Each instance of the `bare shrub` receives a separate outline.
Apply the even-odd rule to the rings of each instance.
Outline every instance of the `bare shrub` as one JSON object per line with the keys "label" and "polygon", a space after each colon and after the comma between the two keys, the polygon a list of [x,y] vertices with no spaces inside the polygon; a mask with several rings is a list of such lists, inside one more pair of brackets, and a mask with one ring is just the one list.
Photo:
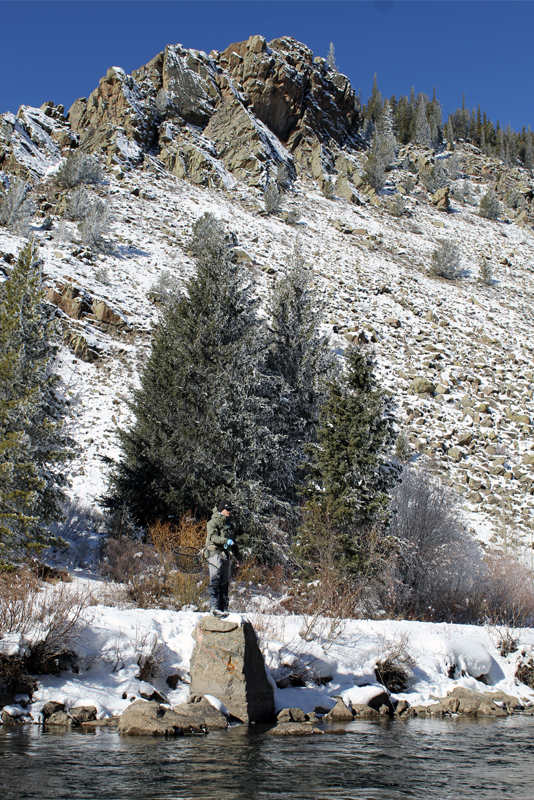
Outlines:
{"label": "bare shrub", "polygon": [[155,304],[164,304],[170,302],[176,297],[180,290],[180,283],[175,275],[168,270],[163,270],[148,291],[148,299]]}
{"label": "bare shrub", "polygon": [[304,618],[300,636],[307,641],[320,637],[327,644],[332,643],[343,630],[346,619],[356,616],[363,581],[360,575],[357,581],[344,567],[342,542],[340,537],[330,524],[327,515],[312,502],[303,511],[303,523],[298,533],[297,555],[304,569],[304,575],[297,583],[282,605],[292,613],[302,614]]}
{"label": "bare shrub", "polygon": [[479,216],[491,220],[497,220],[500,214],[500,203],[494,191],[490,190],[481,198],[479,209]]}
{"label": "bare shrub", "polygon": [[409,466],[404,472],[401,481],[392,494],[390,533],[398,541],[398,553],[395,563],[382,587],[381,599],[387,614],[418,619],[466,621],[471,619],[470,598],[483,569],[479,547],[467,530],[463,520],[460,499],[456,494],[442,485],[437,476],[431,474],[427,469],[420,470]]}
{"label": "bare shrub", "polygon": [[275,180],[278,187],[282,191],[289,189],[291,185],[291,177],[288,169],[286,163],[280,163],[278,166]]}
{"label": "bare shrub", "polygon": [[397,693],[406,691],[413,678],[412,668],[416,664],[409,650],[409,639],[407,634],[403,633],[392,641],[384,643],[384,649],[375,665],[375,673],[376,679],[386,687],[390,692]]}
{"label": "bare shrub", "polygon": [[267,214],[273,214],[279,209],[282,195],[276,182],[270,182],[267,187],[264,193],[264,198],[265,210]]}
{"label": "bare shrub", "polygon": [[66,218],[71,221],[82,221],[87,217],[91,210],[93,203],[92,195],[81,185],[75,188],[68,198],[65,211]]}
{"label": "bare shrub", "polygon": [[[72,655],[83,625],[83,612],[89,603],[87,593],[73,590],[72,586],[61,584],[58,588],[43,590],[34,576],[26,569],[22,569],[13,574],[0,576],[0,638],[19,636],[19,654],[14,659],[15,672],[19,674],[58,674],[60,670],[59,662],[62,656]],[[7,669],[5,663],[0,668]]]}
{"label": "bare shrub", "polygon": [[430,273],[431,275],[445,278],[451,280],[458,278],[460,273],[459,267],[460,259],[458,247],[450,240],[441,240],[440,245],[436,248],[432,254]]}
{"label": "bare shrub", "polygon": [[157,635],[152,632],[147,632],[138,637],[135,643],[136,660],[140,670],[136,678],[142,681],[149,681],[154,678],[160,677],[163,673],[162,666],[165,660],[163,651],[164,647],[163,643],[159,641]]}
{"label": "bare shrub", "polygon": [[531,627],[534,623],[534,580],[530,569],[511,555],[495,552],[485,556],[483,566],[485,571],[477,583],[476,591],[473,595],[473,602],[479,605],[481,614],[489,624],[510,628]]}
{"label": "bare shrub", "polygon": [[110,539],[103,549],[103,560],[101,564],[101,570],[103,574],[122,584],[125,598],[142,608],[152,608],[167,605],[167,594],[164,569],[154,548],[129,539]]}
{"label": "bare shrub", "polygon": [[524,684],[534,690],[534,660],[531,652],[527,652],[527,650],[523,650],[521,654],[521,658],[517,666],[515,677],[519,682]]}
{"label": "bare shrub", "polygon": [[6,227],[13,232],[25,236],[29,233],[30,225],[30,219],[35,211],[35,203],[28,197],[31,190],[29,185],[20,180],[15,178],[3,196],[0,201],[0,226]]}
{"label": "bare shrub", "polygon": [[79,223],[78,228],[79,233],[82,244],[95,250],[103,252],[109,252],[111,248],[110,241],[105,237],[109,236],[112,216],[103,200],[98,200],[92,204],[89,211],[83,220]]}
{"label": "bare shrub", "polygon": [[95,279],[103,285],[107,286],[111,285],[111,279],[108,267],[102,266],[94,271],[94,275]]}
{"label": "bare shrub", "polygon": [[82,185],[98,183],[102,181],[102,168],[96,157],[90,155],[79,150],[71,152],[61,164],[55,175],[55,181],[58,186],[70,189]]}
{"label": "bare shrub", "polygon": [[[178,607],[189,606],[200,606],[203,602],[207,585],[207,581],[205,577],[199,575],[197,556],[199,550],[204,546],[206,535],[206,520],[197,520],[188,512],[175,525],[159,520],[149,528],[148,533],[164,570],[164,581],[167,593]],[[178,550],[182,554],[177,558]]]}

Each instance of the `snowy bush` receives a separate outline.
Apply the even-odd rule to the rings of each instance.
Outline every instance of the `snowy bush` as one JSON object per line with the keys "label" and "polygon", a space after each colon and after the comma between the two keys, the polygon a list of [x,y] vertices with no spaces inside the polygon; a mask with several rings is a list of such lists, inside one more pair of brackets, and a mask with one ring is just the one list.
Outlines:
{"label": "snowy bush", "polygon": [[402,634],[392,641],[385,641],[382,649],[374,668],[376,679],[390,691],[396,693],[406,691],[413,678],[412,668],[416,665],[409,649],[409,640],[407,634]]}
{"label": "snowy bush", "polygon": [[451,280],[455,279],[460,275],[459,266],[459,251],[457,246],[450,240],[442,240],[437,248],[433,251],[430,272],[431,276],[442,277]]}
{"label": "snowy bush", "polygon": [[283,191],[289,189],[291,185],[291,177],[288,169],[285,163],[280,163],[278,166],[275,181],[276,179],[276,185]]}
{"label": "snowy bush", "polygon": [[479,266],[479,281],[487,285],[493,285],[493,271],[491,262],[487,257],[483,256],[480,261]]}
{"label": "snowy bush", "polygon": [[102,168],[98,161],[95,157],[78,150],[70,153],[67,157],[61,164],[55,175],[55,182],[61,187],[69,189],[84,184],[95,184],[102,181]]}
{"label": "snowy bush", "polygon": [[265,210],[267,214],[275,213],[279,208],[281,197],[281,193],[276,183],[274,182],[270,182],[267,187],[264,194],[264,198]]}
{"label": "snowy bush", "polygon": [[500,214],[500,204],[496,195],[491,189],[481,198],[479,209],[479,216],[491,220],[497,220]]}
{"label": "snowy bush", "polygon": [[333,199],[335,196],[335,191],[334,182],[329,179],[323,181],[321,189],[323,196],[328,199]]}
{"label": "snowy bush", "polygon": [[79,223],[78,228],[81,241],[84,245],[98,251],[106,252],[110,250],[111,246],[109,241],[106,237],[109,235],[112,218],[110,213],[105,203],[101,200],[97,200],[91,207],[84,219]]}
{"label": "snowy bush", "polygon": [[396,193],[390,200],[388,207],[389,212],[392,216],[397,217],[402,217],[406,212],[406,206],[403,197],[400,193]]}
{"label": "snowy bush", "polygon": [[371,149],[364,159],[363,164],[364,169],[362,175],[363,181],[377,191],[378,191],[384,187],[386,181],[385,174],[385,167],[383,162],[375,151]]}
{"label": "snowy bush", "polygon": [[93,200],[89,192],[82,186],[77,186],[67,199],[65,214],[66,218],[71,221],[82,221],[87,217],[91,210],[93,204]]}
{"label": "snowy bush", "polygon": [[5,193],[0,199],[0,226],[6,227],[13,232],[23,236],[27,236],[30,229],[30,219],[35,211],[35,204],[28,197],[30,190],[30,186],[19,179],[13,179],[12,183]]}
{"label": "snowy bush", "polygon": [[50,531],[54,539],[67,544],[67,547],[51,547],[46,554],[47,560],[57,564],[73,567],[91,566],[99,559],[100,539],[103,530],[104,518],[101,512],[77,500],[67,499],[62,507],[62,520],[50,524]]}
{"label": "snowy bush", "polygon": [[163,270],[150,288],[147,296],[150,301],[156,304],[166,303],[171,301],[179,294],[180,284],[176,276],[168,270]]}

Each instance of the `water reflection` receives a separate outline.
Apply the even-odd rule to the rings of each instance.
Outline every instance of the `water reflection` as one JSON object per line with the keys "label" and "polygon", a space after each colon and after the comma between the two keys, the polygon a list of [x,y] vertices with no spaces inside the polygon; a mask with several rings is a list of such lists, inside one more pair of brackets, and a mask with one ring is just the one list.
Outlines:
{"label": "water reflection", "polygon": [[512,717],[501,720],[472,720],[464,718],[437,720],[418,720],[350,723],[345,736],[328,735],[303,738],[267,737],[261,728],[236,727],[227,732],[216,732],[207,736],[172,739],[121,737],[114,731],[104,729],[64,732],[42,732],[35,727],[0,732],[1,800],[64,800],[130,800],[273,800],[290,797],[294,800],[391,800],[406,798],[446,800],[458,796],[480,800],[493,800],[497,797],[531,800],[534,796],[532,718]]}

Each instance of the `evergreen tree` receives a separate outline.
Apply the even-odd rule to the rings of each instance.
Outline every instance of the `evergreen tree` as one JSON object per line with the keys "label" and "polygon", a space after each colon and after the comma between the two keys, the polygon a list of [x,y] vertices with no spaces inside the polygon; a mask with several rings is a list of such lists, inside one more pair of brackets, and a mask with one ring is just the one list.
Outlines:
{"label": "evergreen tree", "polygon": [[329,50],[326,61],[328,67],[333,70],[337,71],[337,67],[335,59],[335,49],[332,41],[330,44]]}
{"label": "evergreen tree", "polygon": [[195,225],[191,247],[197,258],[197,271],[187,283],[185,295],[177,297],[165,307],[154,337],[151,355],[141,377],[141,387],[133,393],[131,408],[135,416],[133,429],[119,432],[123,455],[111,476],[111,492],[102,502],[108,508],[126,506],[138,523],[144,524],[160,517],[176,516],[191,508],[205,516],[220,499],[230,497],[240,510],[241,521],[250,533],[259,531],[266,514],[284,510],[284,499],[275,494],[271,485],[272,465],[278,463],[278,437],[272,430],[273,411],[271,399],[276,393],[276,379],[268,376],[262,368],[266,346],[265,326],[260,323],[256,311],[258,301],[254,297],[244,269],[232,259],[231,244],[222,224],[206,213]]}
{"label": "evergreen tree", "polygon": [[386,98],[382,112],[377,124],[376,141],[377,156],[385,168],[395,160],[397,150],[397,146],[393,130],[392,117],[389,102]]}
{"label": "evergreen tree", "polygon": [[416,119],[415,140],[418,145],[426,147],[430,147],[432,143],[430,126],[426,115],[427,99],[425,95],[421,94],[418,98],[416,114]]}
{"label": "evergreen tree", "polygon": [[306,459],[303,448],[305,444],[314,441],[320,406],[324,398],[324,381],[334,372],[334,363],[327,337],[321,336],[319,330],[322,318],[316,307],[315,297],[311,284],[312,273],[306,266],[300,243],[297,239],[288,263],[288,273],[275,286],[269,309],[271,321],[271,338],[266,365],[271,374],[277,377],[279,394],[274,405],[273,431],[280,437],[279,454],[276,463],[272,463],[273,485],[278,475],[277,492],[292,503],[296,502],[298,485],[302,482]]}
{"label": "evergreen tree", "polygon": [[382,96],[377,87],[377,74],[375,73],[373,81],[373,86],[371,96],[368,101],[366,108],[364,109],[364,113],[366,120],[369,120],[376,124],[381,115],[383,106]]}
{"label": "evergreen tree", "polygon": [[346,353],[346,372],[338,378],[329,382],[327,398],[321,410],[316,444],[308,446],[311,464],[306,496],[327,511],[332,522],[349,537],[357,538],[358,532],[384,521],[387,515],[388,491],[396,480],[398,469],[388,460],[395,441],[393,403],[391,397],[377,385],[374,370],[374,361],[372,355],[353,345]]}
{"label": "evergreen tree", "polygon": [[533,148],[531,131],[529,124],[528,129],[526,136],[525,147],[524,164],[526,169],[531,172],[534,166]]}
{"label": "evergreen tree", "polygon": [[43,299],[41,266],[36,245],[31,241],[22,250],[10,276],[0,287],[0,547],[7,557],[20,557],[26,550],[38,550],[52,542],[48,524],[61,518],[61,504],[64,498],[61,488],[63,480],[59,465],[68,457],[67,447],[69,443],[61,428],[65,410],[63,401],[55,389],[58,379],[52,368],[57,347],[52,343],[53,329],[52,310],[46,306]]}

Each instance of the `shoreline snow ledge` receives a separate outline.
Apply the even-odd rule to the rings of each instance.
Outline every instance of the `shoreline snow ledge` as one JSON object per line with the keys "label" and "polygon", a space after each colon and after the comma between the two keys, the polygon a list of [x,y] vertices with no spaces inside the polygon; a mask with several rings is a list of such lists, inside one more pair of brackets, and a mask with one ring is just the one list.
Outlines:
{"label": "shoreline snow ledge", "polygon": [[[307,714],[320,707],[327,712],[334,707],[338,696],[359,705],[358,691],[368,692],[377,683],[373,666],[401,641],[413,660],[411,685],[404,692],[391,694],[392,702],[404,701],[412,707],[428,707],[428,712],[457,687],[516,698],[519,705],[528,709],[534,705],[534,690],[514,679],[518,663],[529,659],[534,652],[534,629],[516,629],[513,636],[519,641],[517,652],[504,657],[499,653],[500,630],[483,627],[402,621],[347,620],[333,642],[322,636],[320,626],[313,641],[304,641],[300,636],[304,621],[302,616],[278,616],[256,613],[247,615],[231,614],[228,621],[249,619],[259,636],[267,667],[274,681],[279,681],[289,665],[300,670],[307,685],[275,689],[275,712],[288,708],[300,708]],[[121,715],[127,706],[144,695],[150,698],[155,690],[166,697],[170,708],[189,700],[189,671],[194,642],[191,634],[204,614],[188,611],[125,609],[98,605],[87,608],[86,623],[77,651],[79,673],[63,672],[58,676],[38,676],[39,687],[19,718],[42,722],[41,710],[48,701],[64,703],[66,709],[94,705],[99,719]],[[139,681],[139,655],[155,644],[158,649],[159,677]],[[13,698],[7,705],[18,706],[18,698]],[[324,685],[312,682],[311,677],[325,681]]]}

